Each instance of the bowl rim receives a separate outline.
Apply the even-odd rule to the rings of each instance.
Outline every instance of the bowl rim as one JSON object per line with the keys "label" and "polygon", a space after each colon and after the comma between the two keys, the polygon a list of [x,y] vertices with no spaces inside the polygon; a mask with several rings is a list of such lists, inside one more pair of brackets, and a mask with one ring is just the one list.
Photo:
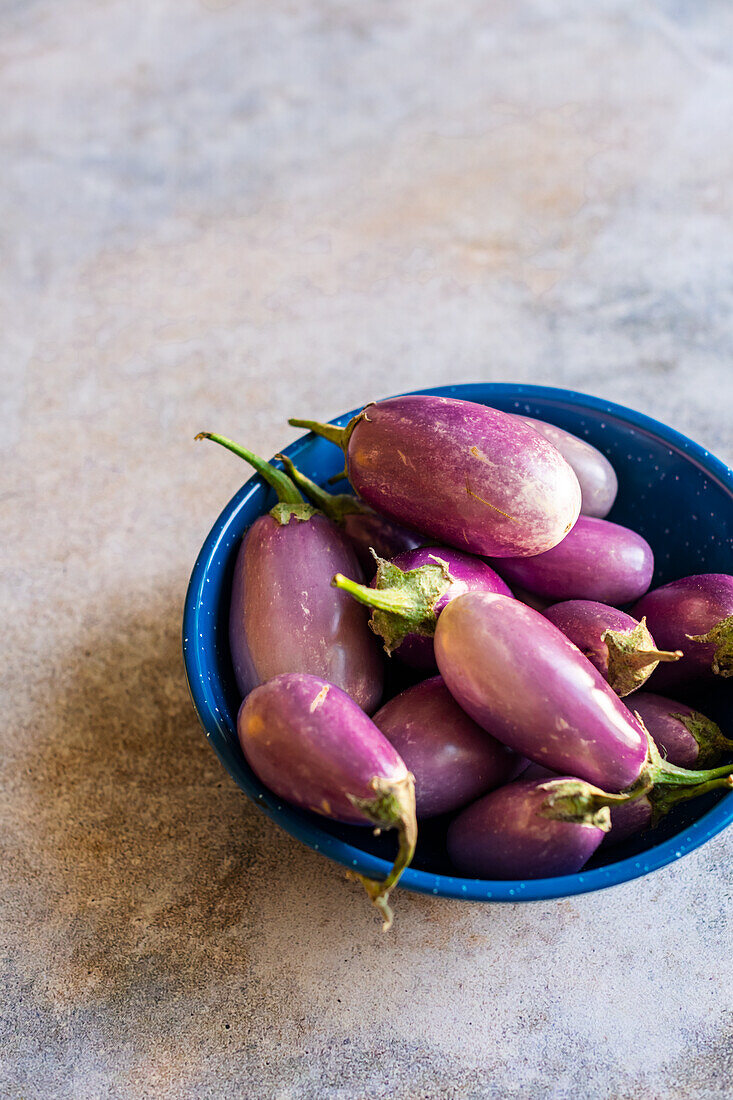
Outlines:
{"label": "bowl rim", "polygon": [[[253,801],[292,836],[346,868],[371,877],[385,877],[391,864],[334,836],[318,826],[314,818],[280,800],[259,782],[246,766],[243,756],[233,754],[226,739],[231,729],[216,701],[205,639],[211,625],[204,620],[211,615],[206,586],[211,579],[212,564],[222,545],[235,541],[230,532],[240,512],[262,488],[262,480],[254,474],[224,507],[208,534],[194,564],[185,598],[182,636],[185,671],[192,702],[202,728],[228,773]],[[469,879],[410,868],[403,873],[399,886],[412,891],[455,899],[498,902],[540,901],[581,894],[624,883],[666,866],[703,845],[733,821],[733,791],[680,833],[644,852],[603,867],[557,877],[528,880]],[[395,396],[418,395],[445,396],[487,404],[492,395],[515,400],[538,399],[549,405],[571,405],[624,420],[635,429],[651,435],[687,458],[733,498],[733,471],[699,444],[656,419],[616,403],[567,389],[524,384],[486,382],[457,384],[409,391]],[[293,457],[301,450],[312,433],[306,433],[280,452]],[[334,418],[331,423],[343,424],[359,411],[361,407]]]}

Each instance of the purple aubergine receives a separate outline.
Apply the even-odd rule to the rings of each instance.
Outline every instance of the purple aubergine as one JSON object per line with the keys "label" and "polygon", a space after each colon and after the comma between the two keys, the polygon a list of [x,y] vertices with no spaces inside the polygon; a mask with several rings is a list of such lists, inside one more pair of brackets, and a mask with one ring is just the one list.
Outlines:
{"label": "purple aubergine", "polygon": [[553,444],[575,471],[582,493],[581,514],[602,518],[608,514],[615,501],[618,489],[617,477],[613,467],[605,455],[584,440],[552,424],[529,417],[521,416],[522,420],[529,424]]}
{"label": "purple aubergine", "polygon": [[716,765],[726,757],[733,756],[733,741],[725,737],[717,724],[698,711],[687,705],[649,692],[641,692],[636,694],[629,704],[632,710],[639,715],[660,751],[671,763],[684,768],[704,768]]}
{"label": "purple aubergine", "polygon": [[386,653],[397,656],[413,668],[435,669],[433,638],[438,617],[450,601],[470,591],[499,593],[511,597],[511,591],[494,570],[479,558],[447,547],[433,546],[406,551],[389,562],[378,558],[377,573],[370,588],[342,575],[335,576],[333,583],[362,603],[373,608],[370,624],[374,632],[382,638]]}
{"label": "purple aubergine", "polygon": [[290,478],[309,500],[330,519],[342,527],[353,545],[365,577],[370,580],[376,572],[375,554],[380,558],[391,559],[400,553],[426,545],[426,537],[399,524],[379,514],[366,504],[350,494],[332,494],[299,471],[288,456],[281,454],[276,456],[282,461]]}
{"label": "purple aubergine", "polygon": [[488,734],[460,708],[448,691],[441,677],[436,676],[410,687],[386,703],[373,717],[373,721],[397,750],[414,777],[418,820],[459,809],[482,794],[515,778],[528,763]]}
{"label": "purple aubergine", "polygon": [[382,883],[358,876],[385,918],[385,928],[391,924],[388,896],[413,856],[417,837],[414,781],[398,752],[373,722],[344,691],[320,678],[303,674],[279,675],[253,690],[241,705],[237,723],[239,740],[246,759],[256,776],[276,795],[300,807],[343,823],[373,825],[380,829],[398,829],[400,850],[390,873]]}
{"label": "purple aubergine", "polygon": [[281,673],[301,672],[318,675],[344,689],[365,711],[372,712],[380,702],[383,685],[383,662],[365,614],[348,596],[330,586],[335,571],[360,571],[355,553],[343,531],[304,500],[286,474],[227,439],[203,432],[198,438],[211,438],[250,463],[278,493],[279,502],[268,514],[258,517],[244,536],[235,564],[230,605],[229,644],[239,692],[244,696],[254,687]]}
{"label": "purple aubergine", "polygon": [[576,599],[592,600],[610,604],[624,604],[636,599],[648,589],[654,569],[653,553],[648,543],[637,533],[625,527],[595,517],[581,516],[571,531],[559,545],[534,557],[499,558],[492,563],[510,585],[519,585],[537,595],[555,600]]}
{"label": "purple aubergine", "polygon": [[607,818],[599,825],[556,820],[545,814],[549,786],[567,781],[562,777],[556,780],[521,778],[486,795],[461,812],[448,828],[447,847],[449,858],[458,871],[473,877],[497,879],[534,879],[574,873],[581,870],[599,846],[608,827]]}
{"label": "purple aubergine", "polygon": [[[482,727],[517,753],[562,775],[576,776],[599,789],[589,801],[581,791],[576,804],[604,805],[603,792],[624,792],[623,799],[640,790],[694,785],[731,774],[731,768],[685,771],[662,759],[646,731],[579,649],[542,615],[514,599],[495,594],[469,593],[450,602],[439,618],[435,636],[435,652],[440,673],[457,703]],[[605,805],[612,805],[619,800],[605,795]]]}
{"label": "purple aubergine", "polygon": [[557,544],[573,526],[579,514],[581,495],[578,479],[569,464],[552,444],[519,418],[473,402],[426,395],[406,395],[368,405],[344,428],[302,420],[289,420],[290,425],[308,428],[343,447],[349,480],[359,496],[379,512],[447,544],[472,552],[496,557],[538,554]]}
{"label": "purple aubergine", "polygon": [[666,648],[683,649],[684,657],[673,669],[657,669],[652,680],[653,686],[663,689],[699,681],[733,676],[733,575],[715,573],[689,576],[662,586],[646,594],[632,610],[635,617],[646,616],[648,624],[658,643]]}
{"label": "purple aubergine", "polygon": [[583,600],[571,600],[555,604],[543,611],[544,616],[564,633],[594,665],[618,695],[624,697],[637,690],[649,677],[660,661],[669,662],[679,660],[682,651],[669,652],[658,650],[644,620],[640,622],[619,610],[599,602]]}

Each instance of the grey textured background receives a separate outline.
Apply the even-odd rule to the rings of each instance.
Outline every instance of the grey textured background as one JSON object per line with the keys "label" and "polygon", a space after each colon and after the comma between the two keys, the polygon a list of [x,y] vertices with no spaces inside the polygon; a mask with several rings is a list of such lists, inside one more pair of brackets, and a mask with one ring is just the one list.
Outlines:
{"label": "grey textured background", "polygon": [[517,380],[570,386],[632,405],[672,424],[730,462],[733,330],[733,7],[726,0],[424,1],[0,0],[0,315],[2,322],[2,757],[2,1095],[18,1100],[235,1097],[347,1100],[363,1097],[723,1098],[733,1071],[732,836],[724,836],[650,879],[572,901],[487,908],[399,894],[396,928],[387,937],[341,871],[284,836],[235,790],[200,734],[187,697],[179,649],[179,616],[190,565],[214,517],[246,475],[231,456],[192,444],[197,429],[222,430],[267,456],[293,437],[287,413],[325,417],[397,389],[452,381]]}

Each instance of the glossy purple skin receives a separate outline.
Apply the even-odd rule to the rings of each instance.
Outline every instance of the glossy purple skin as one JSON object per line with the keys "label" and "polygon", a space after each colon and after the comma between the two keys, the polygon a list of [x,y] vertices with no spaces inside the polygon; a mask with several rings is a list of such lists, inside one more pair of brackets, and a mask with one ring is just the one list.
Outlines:
{"label": "glossy purple skin", "polygon": [[[428,564],[435,564],[436,557],[447,563],[453,582],[435,604],[435,613],[437,617],[450,601],[467,592],[492,592],[512,596],[512,592],[491,566],[476,557],[448,547],[432,546],[407,551],[394,557],[393,563],[406,572]],[[395,651],[395,655],[412,667],[432,670],[436,667],[432,637],[412,633],[408,635]]]}
{"label": "glossy purple skin", "polygon": [[275,677],[252,691],[242,704],[238,717],[238,735],[245,758],[255,774],[276,795],[298,806],[344,823],[369,824],[371,819],[350,801],[349,794],[359,799],[374,799],[374,792],[370,785],[372,778],[401,779],[408,773],[398,753],[371,720],[345,692],[317,677],[301,674],[287,674]]}
{"label": "glossy purple skin", "polygon": [[375,509],[408,526],[463,550],[491,556],[529,555],[543,552],[561,540],[578,517],[581,493],[576,475],[554,446],[518,418],[473,402],[418,395],[394,398],[369,406],[352,432],[347,449],[348,476],[358,495]]}
{"label": "glossy purple skin", "polygon": [[582,492],[581,514],[602,518],[608,514],[616,498],[618,487],[617,477],[613,466],[601,452],[582,439],[554,425],[528,417],[520,417],[552,443],[572,467],[578,479]]}
{"label": "glossy purple skin", "polygon": [[331,579],[336,571],[359,577],[361,573],[354,551],[344,533],[327,518],[318,514],[303,522],[293,519],[281,526],[270,514],[257,518],[245,536],[235,564],[230,610],[229,641],[237,684],[243,696],[258,685],[281,673],[300,672],[320,676],[345,690],[365,711],[373,711],[380,702],[383,684],[383,661],[376,641],[368,627],[368,613],[345,593],[331,587]]}
{"label": "glossy purple skin", "polygon": [[638,779],[647,756],[647,736],[631,713],[585,656],[544,616],[514,599],[498,595],[470,593],[451,602],[439,617],[435,639],[435,651],[439,670],[456,701],[482,727],[518,753],[561,774],[579,777],[607,791],[621,791]]}
{"label": "glossy purple skin", "polygon": [[[636,532],[605,520],[582,515],[567,536],[559,545],[544,553],[531,558],[501,558],[492,563],[510,585],[517,584],[535,594],[554,600],[577,599],[592,600],[610,604],[624,604],[636,599],[649,588],[654,568],[653,553],[648,543]],[[658,638],[657,643],[664,648],[669,648]]]}
{"label": "glossy purple skin", "polygon": [[418,818],[426,818],[458,809],[482,794],[511,780],[526,766],[526,761],[490,736],[465,713],[452,698],[439,675],[407,689],[384,705],[372,719],[399,753],[408,769],[414,775]]}
{"label": "glossy purple skin", "polygon": [[608,676],[608,648],[602,637],[605,631],[610,629],[616,632],[631,632],[640,624],[629,615],[605,604],[587,600],[571,600],[552,605],[543,612],[544,616],[566,635],[594,665],[606,680]]}
{"label": "glossy purple skin", "polygon": [[646,794],[636,799],[615,807],[611,811],[611,830],[605,834],[603,842],[605,847],[610,847],[622,842],[630,837],[651,827],[652,819],[652,805]]}
{"label": "glossy purple skin", "polygon": [[659,646],[664,649],[682,649],[683,657],[672,666],[658,666],[649,682],[656,688],[665,689],[701,680],[718,680],[711,667],[715,651],[715,645],[691,641],[687,636],[707,634],[719,621],[733,615],[733,576],[725,574],[703,574],[683,578],[660,587],[646,594],[631,611],[637,617],[646,616],[648,625]]}
{"label": "glossy purple skin", "polygon": [[488,794],[464,810],[449,827],[447,838],[448,855],[454,866],[466,876],[499,879],[535,879],[574,873],[582,869],[602,841],[604,834],[598,827],[553,820],[540,812],[548,793],[541,788],[547,780],[522,778]]}
{"label": "glossy purple skin", "polygon": [[695,711],[686,705],[649,692],[636,692],[628,703],[631,710],[640,714],[641,718],[661,753],[673,764],[680,767],[693,769],[698,767],[699,746],[693,735],[675,715],[693,715]]}
{"label": "glossy purple skin", "polygon": [[344,516],[342,526],[353,546],[365,577],[370,580],[376,572],[376,564],[372,552],[372,548],[379,557],[390,560],[398,554],[423,546],[426,541],[426,537],[374,512],[350,513]]}

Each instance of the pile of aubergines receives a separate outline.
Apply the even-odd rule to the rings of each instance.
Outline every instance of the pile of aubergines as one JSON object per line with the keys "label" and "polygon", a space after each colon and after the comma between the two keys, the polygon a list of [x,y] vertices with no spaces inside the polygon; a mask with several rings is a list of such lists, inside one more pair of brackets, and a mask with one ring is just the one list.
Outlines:
{"label": "pile of aubergines", "polygon": [[291,419],[342,448],[352,493],[335,494],[314,483],[284,455],[276,466],[220,436],[202,432],[249,462],[276,492],[278,502],[247,529],[236,558],[229,621],[230,654],[242,702],[236,726],[244,758],[261,781],[281,799],[335,821],[397,832],[396,857],[385,880],[359,878],[390,927],[389,894],[414,855],[420,821],[441,832],[455,875],[485,879],[524,879],[566,875],[581,870],[597,849],[652,828],[677,803],[733,783],[732,746],[715,723],[690,705],[699,689],[733,675],[733,575],[691,575],[652,590],[653,550],[640,534],[606,519],[617,494],[617,477],[608,459],[588,443],[550,424],[463,400],[407,395],[369,404],[345,427]]}

